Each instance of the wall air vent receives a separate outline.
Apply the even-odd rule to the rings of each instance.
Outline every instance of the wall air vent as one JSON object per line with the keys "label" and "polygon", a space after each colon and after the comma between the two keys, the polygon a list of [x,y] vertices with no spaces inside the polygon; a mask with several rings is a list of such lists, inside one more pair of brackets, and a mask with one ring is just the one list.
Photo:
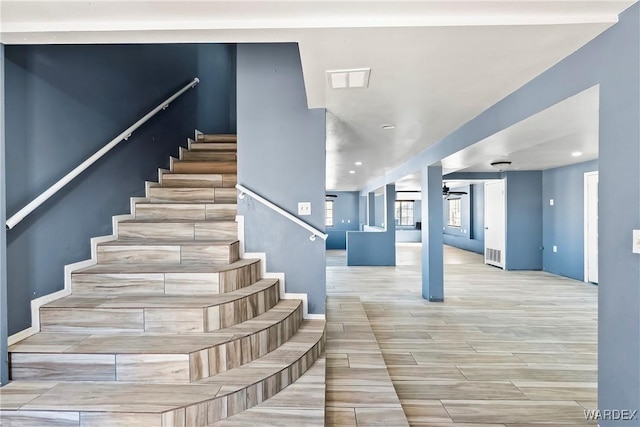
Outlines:
{"label": "wall air vent", "polygon": [[333,89],[366,88],[368,88],[371,68],[361,68],[359,69],[331,70],[327,71],[329,86]]}

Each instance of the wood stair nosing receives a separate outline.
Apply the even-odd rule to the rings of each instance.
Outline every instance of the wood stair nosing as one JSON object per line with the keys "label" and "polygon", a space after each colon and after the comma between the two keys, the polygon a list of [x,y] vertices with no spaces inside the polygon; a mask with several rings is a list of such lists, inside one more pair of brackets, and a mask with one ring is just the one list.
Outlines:
{"label": "wood stair nosing", "polygon": [[140,202],[135,204],[135,220],[141,220],[196,221],[217,220],[222,220],[235,221],[237,213],[237,204],[233,203],[210,203],[202,202],[198,203],[173,201],[175,202]]}
{"label": "wood stair nosing", "polygon": [[197,142],[191,141],[188,147],[189,151],[207,151],[230,152],[237,152],[237,143],[233,142],[225,143],[215,143]]}
{"label": "wood stair nosing", "polygon": [[[242,366],[196,383],[184,384],[139,384],[108,382],[52,383],[16,381],[0,390],[0,396],[11,396],[10,404],[3,405],[0,415],[6,421],[18,420],[33,425],[56,414],[60,417],[89,420],[97,425],[149,425],[203,427],[236,414],[267,400],[298,380],[323,354],[326,339],[324,321],[306,320],[296,334],[279,348],[261,358]],[[234,381],[227,381],[235,370],[239,374]],[[221,381],[225,384],[234,383],[230,386],[219,385]],[[112,424],[120,420],[125,424]],[[60,411],[62,404],[65,411]]]}
{"label": "wood stair nosing", "polygon": [[146,239],[187,240],[217,240],[230,239],[237,240],[238,237],[237,222],[228,220],[182,221],[173,220],[169,221],[132,219],[119,222],[117,229],[117,235],[118,239]]}
{"label": "wood stair nosing", "polygon": [[237,204],[237,190],[233,187],[169,187],[159,186],[148,188],[146,197],[151,203],[156,202],[175,202],[198,203],[235,204]]}
{"label": "wood stair nosing", "polygon": [[134,329],[142,332],[163,333],[198,333],[211,332],[241,323],[263,314],[275,306],[279,301],[279,281],[275,279],[263,279],[251,285],[226,294],[206,297],[196,296],[153,296],[85,297],[69,296],[40,307],[40,317],[41,331],[49,333],[58,332],[64,333],[75,332],[93,333],[98,332],[130,332]]}
{"label": "wood stair nosing", "polygon": [[104,264],[132,263],[137,264],[222,264],[229,264],[239,260],[239,240],[201,240],[179,241],[144,239],[140,240],[134,239],[119,239],[113,241],[97,244],[97,263]]}
{"label": "wood stair nosing", "polygon": [[226,265],[157,265],[149,264],[145,265],[125,264],[99,264],[74,271],[71,276],[73,294],[83,296],[112,294],[116,292],[122,295],[211,295],[227,293],[251,285],[262,278],[262,268],[260,259],[242,259],[234,263]]}
{"label": "wood stair nosing", "polygon": [[[239,324],[205,334],[105,334],[97,333],[90,335],[48,334],[44,332],[10,347],[9,351],[13,380],[91,381],[106,381],[180,383],[194,382],[239,367],[263,356],[279,347],[295,333],[302,322],[302,301],[284,300],[265,313]],[[43,342],[49,336],[53,342],[65,337],[70,343],[77,336],[77,343],[68,347],[60,354],[58,345],[53,345],[48,353]],[[95,364],[90,363],[92,355],[96,360]]]}

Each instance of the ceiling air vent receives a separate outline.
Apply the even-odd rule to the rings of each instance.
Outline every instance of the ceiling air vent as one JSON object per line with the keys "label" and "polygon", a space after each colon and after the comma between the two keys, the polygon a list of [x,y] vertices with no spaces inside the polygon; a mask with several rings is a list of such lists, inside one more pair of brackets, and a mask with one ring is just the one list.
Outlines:
{"label": "ceiling air vent", "polygon": [[331,70],[327,71],[329,86],[333,89],[364,88],[368,87],[371,68],[361,68],[359,69]]}

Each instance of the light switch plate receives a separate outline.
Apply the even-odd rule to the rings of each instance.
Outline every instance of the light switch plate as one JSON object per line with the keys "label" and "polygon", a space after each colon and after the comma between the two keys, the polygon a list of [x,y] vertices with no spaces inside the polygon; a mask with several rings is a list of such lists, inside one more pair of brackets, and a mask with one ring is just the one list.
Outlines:
{"label": "light switch plate", "polygon": [[640,230],[633,230],[633,253],[640,254]]}
{"label": "light switch plate", "polygon": [[298,205],[298,215],[303,216],[307,216],[311,215],[311,202],[299,202]]}

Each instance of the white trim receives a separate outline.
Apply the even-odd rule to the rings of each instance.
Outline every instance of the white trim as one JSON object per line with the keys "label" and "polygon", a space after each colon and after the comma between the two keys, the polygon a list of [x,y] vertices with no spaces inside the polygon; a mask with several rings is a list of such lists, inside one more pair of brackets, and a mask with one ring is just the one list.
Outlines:
{"label": "white trim", "polygon": [[130,138],[133,132],[162,110],[167,108],[169,104],[188,90],[194,88],[199,82],[199,78],[195,78],[174,94],[168,98],[100,149],[30,202],[12,216],[6,222],[6,226],[11,229],[42,204],[93,164],[122,141]]}
{"label": "white trim", "polygon": [[256,258],[261,260],[261,272],[263,278],[270,278],[279,279],[280,299],[298,299],[302,300],[303,306],[303,319],[320,319],[324,320],[326,318],[324,314],[309,314],[308,309],[308,296],[304,293],[287,293],[286,290],[285,274],[282,272],[266,272],[266,253],[262,252],[245,252],[245,226],[244,215],[236,215],[236,221],[238,224],[238,234],[240,257],[243,258]]}
{"label": "white trim", "polygon": [[293,215],[275,204],[242,185],[237,183],[236,188],[240,191],[239,198],[242,199],[246,195],[248,195],[272,210],[300,226],[311,232],[310,240],[314,241],[318,237],[324,240],[328,239],[328,234],[326,234],[307,223],[294,215]]}
{"label": "white trim", "polygon": [[583,190],[584,197],[583,204],[583,216],[584,214],[583,233],[584,238],[583,242],[584,268],[584,272],[583,281],[589,283],[589,250],[588,221],[589,223],[588,214],[588,202],[589,204],[588,195],[588,179],[590,176],[599,175],[599,171],[592,171],[584,173]]}

